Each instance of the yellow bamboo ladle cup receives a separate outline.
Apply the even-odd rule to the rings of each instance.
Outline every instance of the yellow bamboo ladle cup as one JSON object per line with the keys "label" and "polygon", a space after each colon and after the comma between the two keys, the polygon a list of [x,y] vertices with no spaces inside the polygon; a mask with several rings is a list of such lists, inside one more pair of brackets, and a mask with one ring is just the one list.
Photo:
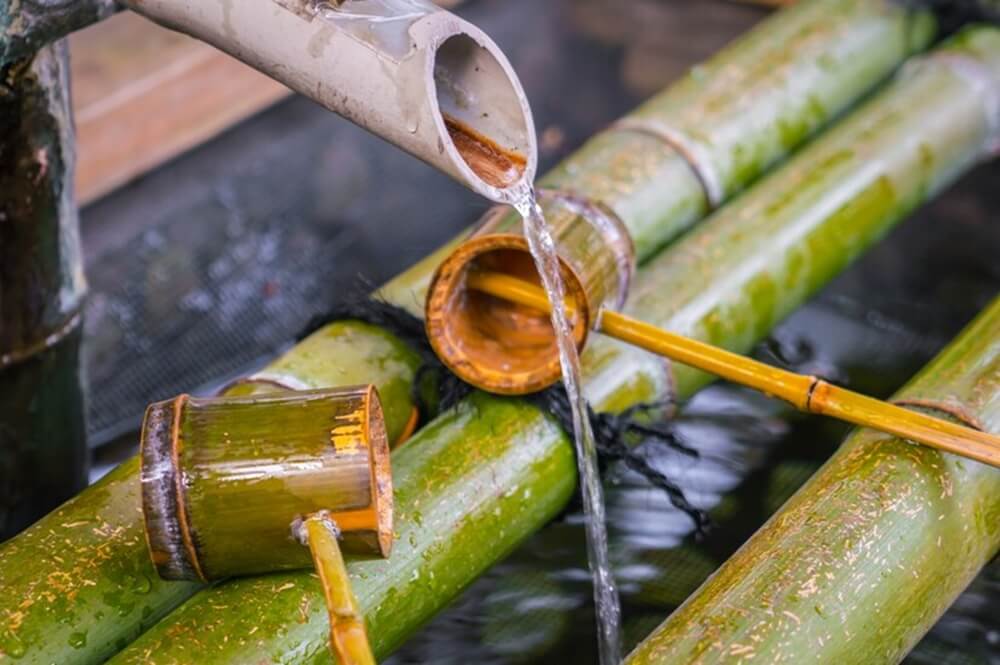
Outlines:
{"label": "yellow bamboo ladle cup", "polygon": [[[595,319],[594,330],[659,355],[784,400],[802,411],[830,416],[853,424],[868,427],[1000,468],[1000,437],[872,398],[831,384],[816,377],[799,374],[771,366],[702,342],[676,334],[606,309]],[[467,278],[467,288],[544,312],[551,312],[551,306],[544,291],[534,284],[502,273],[471,271]],[[568,315],[573,316],[572,304],[567,301]]]}
{"label": "yellow bamboo ladle cup", "polygon": [[184,396],[150,405],[145,415],[141,437],[141,484],[146,537],[153,564],[163,579],[205,581],[314,566],[321,582],[330,618],[332,651],[341,665],[375,664],[362,616],[350,585],[341,551],[387,557],[392,543],[392,485],[386,433],[378,394],[372,386],[202,399]]}

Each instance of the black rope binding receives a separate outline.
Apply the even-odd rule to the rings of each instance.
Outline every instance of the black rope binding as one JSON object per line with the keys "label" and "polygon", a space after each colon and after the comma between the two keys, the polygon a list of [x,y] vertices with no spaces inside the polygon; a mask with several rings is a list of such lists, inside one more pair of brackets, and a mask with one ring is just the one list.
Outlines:
{"label": "black rope binding", "polygon": [[[435,354],[427,338],[423,321],[405,310],[376,297],[350,297],[336,305],[327,313],[313,318],[299,336],[300,340],[330,323],[351,319],[376,326],[396,336],[419,355],[421,363],[412,386],[412,398],[425,422],[456,405],[476,389],[449,370]],[[597,413],[588,405],[588,414],[594,434],[600,463],[604,466],[617,461],[644,477],[648,482],[664,491],[673,506],[690,517],[695,524],[697,536],[703,535],[709,524],[707,514],[690,503],[681,487],[653,466],[632,447],[640,441],[655,441],[688,456],[698,457],[699,453],[681,441],[670,422],[657,421],[649,416],[673,405],[652,403],[637,405],[619,414]],[[566,432],[573,431],[571,410],[565,387],[561,383],[527,397],[530,401],[555,419]],[[366,284],[364,292],[372,291]]]}
{"label": "black rope binding", "polygon": [[1000,0],[896,0],[910,9],[927,9],[934,12],[940,21],[943,34],[948,35],[970,22],[985,21],[1000,25]]}

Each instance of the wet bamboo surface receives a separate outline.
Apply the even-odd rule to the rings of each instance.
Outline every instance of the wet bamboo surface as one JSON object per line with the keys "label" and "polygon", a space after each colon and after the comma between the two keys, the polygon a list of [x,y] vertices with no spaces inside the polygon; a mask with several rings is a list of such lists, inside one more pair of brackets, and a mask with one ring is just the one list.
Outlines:
{"label": "wet bamboo surface", "polygon": [[[826,663],[896,663],[903,658],[987,562],[1000,550],[1000,470],[922,447],[864,428],[851,436],[832,459],[694,595],[627,658],[629,665],[731,662],[734,657],[772,662],[801,662],[807,655]],[[988,431],[1000,432],[1000,302],[999,298],[896,398],[943,408]]]}
{"label": "wet bamboo surface", "polygon": [[[641,273],[629,308],[652,323],[737,351],[746,349],[917,205],[976,161],[983,143],[985,115],[976,95],[942,95],[901,123],[900,107],[910,105],[911,85],[927,85],[920,79],[874,101],[747,194],[657,257]],[[399,539],[389,561],[353,561],[349,565],[377,655],[386,655],[491,564],[501,558],[547,515],[559,510],[572,486],[573,462],[567,438],[551,421],[521,402],[480,394],[428,424],[394,455]],[[297,662],[322,662],[327,625],[315,580],[300,573],[232,581],[200,593],[114,658],[115,663],[182,660],[196,653],[202,662],[249,662],[295,651]],[[702,373],[676,366],[670,370],[644,353],[601,339],[585,355],[588,396],[598,409],[621,409],[642,401],[688,397],[710,379]],[[894,148],[862,176],[846,179],[860,163],[869,165],[881,140]],[[844,156],[843,137],[867,138]],[[940,152],[926,160],[930,135]],[[879,194],[892,193],[872,206],[872,186]],[[909,131],[907,122],[926,128],[922,136]],[[237,637],[256,627],[256,641]],[[948,81],[932,69],[930,75],[937,85]],[[954,131],[957,117],[973,123]],[[408,274],[419,285],[420,266]],[[890,117],[898,134],[886,135]],[[841,155],[823,170],[831,155]],[[842,253],[827,251],[832,242]],[[968,39],[954,48],[967,49]]]}
{"label": "wet bamboo surface", "polygon": [[[541,179],[540,186],[569,190],[610,207],[629,227],[640,262],[702,217],[712,208],[706,197],[706,184],[690,169],[689,160],[707,165],[714,176],[721,200],[728,200],[850,106],[858,97],[896,68],[900,58],[925,49],[935,35],[934,18],[923,12],[899,12],[901,6],[881,1],[837,0],[802,2],[772,15],[754,30],[693,69],[663,93],[652,98],[627,117],[654,130],[623,129],[597,134],[570,160]],[[686,138],[684,149],[665,148],[663,138],[653,135],[663,126]]]}
{"label": "wet bamboo surface", "polygon": [[[398,500],[404,513],[435,516],[436,521],[400,535],[396,548],[412,536],[411,546],[392,558],[401,570],[424,554],[448,568],[435,585],[416,578],[409,583],[425,595],[393,619],[395,632],[374,635],[383,651],[399,643],[406,633],[442,606],[471,579],[562,508],[572,486],[572,459],[561,435],[529,407],[480,397],[481,408],[465,407],[426,432],[428,438],[436,431],[445,438],[415,454],[407,444],[394,461]],[[160,583],[152,576],[138,527],[136,465],[128,462],[47,519],[0,550],[0,574],[5,588],[25,590],[11,595],[32,600],[25,609],[9,609],[18,616],[13,628],[0,635],[3,648],[65,663],[98,661],[120,649],[191,593],[195,587]],[[315,335],[268,368],[265,376],[297,380],[311,387],[374,382],[382,395],[390,437],[394,440],[413,410],[407,393],[415,359],[387,336],[368,327],[342,324]],[[859,94],[886,74],[906,54],[899,37],[908,18],[893,8],[872,13],[870,3],[834,2],[844,12],[834,31],[818,12],[812,15],[816,40],[839,52],[846,47],[854,56],[838,60],[840,65],[828,70],[848,96]],[[613,409],[659,393],[665,381],[658,364],[651,365],[641,357],[600,348],[591,362],[594,386],[606,386],[609,392],[593,394],[595,402]],[[653,231],[658,222],[675,229],[690,225],[692,212],[687,204],[653,211],[665,202],[649,188],[637,188],[627,216],[644,221],[632,228]],[[392,302],[419,311],[422,293],[443,249],[391,283],[383,292]],[[484,469],[490,469],[498,486],[539,484],[529,505],[514,508],[513,495],[500,507],[480,503],[495,487],[483,478]],[[69,546],[77,566],[66,578],[61,595],[48,597],[38,583],[52,572],[62,575],[65,567],[50,562]],[[319,609],[310,587],[295,584],[296,592],[278,594],[279,584],[265,590],[269,600],[302,602],[311,612]],[[463,543],[483,532],[490,533],[490,551],[467,553]],[[563,176],[598,179],[588,174],[602,163],[582,159]],[[768,328],[773,319],[751,332],[734,333],[734,344],[744,344]],[[282,624],[291,614],[270,614],[274,629],[295,640]],[[488,405],[492,414],[478,428],[468,421]],[[852,16],[864,39],[849,49]],[[628,134],[623,140],[623,155],[645,139]],[[859,55],[871,48],[892,52],[872,61]],[[797,14],[792,23],[804,31],[809,15]],[[310,640],[320,615],[307,613]],[[646,148],[662,155],[665,150],[660,143],[645,141]],[[289,646],[274,647],[260,637],[260,649],[269,653]],[[481,451],[464,450],[468,440],[479,440]],[[647,257],[658,243],[639,243]],[[49,625],[54,613],[68,618],[56,626]],[[458,533],[452,546],[442,541],[446,533]],[[789,63],[797,62],[798,53],[782,52]],[[408,590],[400,587],[394,601],[400,603]],[[795,68],[789,64],[783,76],[793,77]],[[439,531],[442,536],[431,540],[426,531]],[[762,121],[761,131],[772,131],[774,126]],[[12,562],[31,560],[36,565],[22,566]],[[370,562],[373,571],[387,563]],[[68,546],[62,534],[73,533]],[[322,651],[320,640],[308,643]],[[625,374],[606,381],[605,375]],[[759,44],[768,40],[750,35]],[[266,600],[258,596],[250,605]]]}

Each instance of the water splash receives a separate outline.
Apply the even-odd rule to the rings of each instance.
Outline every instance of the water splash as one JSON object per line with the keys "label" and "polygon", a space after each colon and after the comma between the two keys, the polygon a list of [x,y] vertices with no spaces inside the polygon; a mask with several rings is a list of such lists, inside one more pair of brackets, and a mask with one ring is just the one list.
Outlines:
{"label": "water splash", "polygon": [[580,362],[565,306],[565,293],[556,246],[534,193],[530,187],[523,187],[512,198],[511,203],[523,218],[525,234],[534,261],[552,308],[551,318],[559,351],[563,380],[571,406],[588,549],[588,560],[594,586],[594,595],[598,626],[598,646],[601,665],[615,665],[621,661],[621,610],[618,590],[610,568],[603,490],[598,468],[596,446],[581,386]]}

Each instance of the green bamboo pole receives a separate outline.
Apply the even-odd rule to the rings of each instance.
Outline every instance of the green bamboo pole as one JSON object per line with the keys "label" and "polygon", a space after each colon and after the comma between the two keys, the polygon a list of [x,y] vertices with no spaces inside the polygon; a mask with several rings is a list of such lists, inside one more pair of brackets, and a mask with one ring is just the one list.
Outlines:
{"label": "green bamboo pole", "polygon": [[65,44],[56,44],[0,70],[0,541],[20,531],[85,486],[87,469],[81,365],[79,356],[81,311],[84,294],[77,212],[73,198],[74,152]]}
{"label": "green bamboo pole", "polygon": [[[28,654],[42,662],[83,663],[101,660],[122,647],[153,622],[194,592],[194,588],[161,583],[155,578],[145,552],[134,507],[138,505],[137,465],[130,461],[0,551],[0,586],[10,592],[0,599],[0,648]],[[794,31],[778,20],[779,32],[798,31],[815,35],[809,52],[827,64],[823,68],[806,70],[814,77],[810,89],[834,86],[846,96],[836,106],[840,109],[887,74],[909,51],[904,45],[918,47],[930,38],[929,20],[924,14],[910,15],[891,2],[847,2],[843,0],[814,0],[811,4],[840,9],[830,16],[818,10],[790,15]],[[264,374],[279,382],[317,387],[369,382],[376,383],[385,407],[390,439],[394,440],[411,412],[408,392],[415,360],[384,334],[366,326],[338,324],[300,344]],[[616,212],[631,225],[640,257],[646,257],[666,238],[686,227],[706,207],[703,191],[685,163],[659,141],[633,132],[617,132],[619,148],[609,177],[634,194],[633,202],[623,195],[616,199]],[[391,302],[421,313],[422,296],[437,264],[451,248],[446,246],[388,285],[382,293]],[[591,169],[607,170],[607,165],[587,149],[568,161],[558,182],[564,184],[576,178],[594,180],[592,186],[577,188],[599,194]],[[656,380],[619,362],[615,371],[627,373],[630,388],[617,391],[615,399],[597,400],[611,407],[630,403],[629,390],[639,398],[655,393]],[[784,51],[783,79],[762,78],[765,87],[750,94],[761,103],[771,94],[787,96],[799,54]],[[639,169],[651,180],[641,187],[636,168],[626,167],[632,154],[652,155],[650,163],[673,166]],[[42,581],[53,574],[67,580],[61,595],[45,596]],[[765,49],[776,18],[753,30],[748,37]],[[744,128],[751,133],[774,131],[763,116],[754,115],[755,121]],[[68,540],[75,555],[71,567],[59,562]],[[723,73],[742,66],[727,59],[712,66]],[[676,190],[677,206],[657,193],[664,189]],[[630,355],[637,368],[645,362],[642,355]],[[656,223],[672,229],[666,233],[655,233]],[[13,602],[14,597],[32,601],[24,607]],[[497,455],[513,455],[512,449],[500,448]],[[399,493],[399,463],[394,460]],[[53,615],[65,618],[52,626]],[[773,68],[781,64],[772,53]],[[601,154],[611,156],[606,145]]]}
{"label": "green bamboo pole", "polygon": [[[696,66],[676,84],[651,99],[617,124],[619,130],[599,133],[571,159],[539,181],[542,187],[567,190],[604,204],[619,215],[631,233],[640,262],[702,218],[712,207],[706,197],[706,186],[717,189],[720,201],[728,200],[831,121],[895,67],[903,57],[926,48],[935,33],[935,21],[929,13],[904,11],[903,3],[880,0],[810,0],[775,13],[706,62]],[[705,172],[698,179],[688,164],[702,164]],[[663,132],[678,149],[664,150]]]}
{"label": "green bamboo pole", "polygon": [[[935,36],[936,22],[930,13],[912,10],[895,0],[805,0],[774,14],[706,62],[693,67],[688,75],[595,137],[538,182],[538,186],[565,192],[591,201],[614,213],[630,233],[636,259],[640,264],[711,211],[705,185],[692,168],[693,162],[709,173],[722,200],[728,199],[793,151],[879,83],[907,57],[926,48]],[[392,282],[384,290],[389,297],[422,317],[424,303],[405,291],[411,285]],[[540,201],[550,223],[572,224],[557,199]],[[428,256],[426,282],[449,251]],[[669,129],[669,141],[655,131],[638,131],[632,121]],[[496,228],[519,227],[520,219],[512,212]]]}
{"label": "green bamboo pole", "polygon": [[[854,433],[836,454],[785,506],[626,660],[631,665],[740,662],[794,663],[806,661],[845,664],[896,663],[903,659],[980,570],[1000,549],[1000,470],[916,445],[865,428]],[[939,406],[988,431],[1000,432],[1000,297],[896,397],[900,399]]]}
{"label": "green bamboo pole", "polygon": [[[774,174],[652,261],[641,273],[631,307],[651,323],[742,352],[925,199],[933,195],[978,159],[988,136],[984,90],[949,67],[947,57],[976,57],[980,48],[990,51],[997,32],[986,30],[961,36],[939,59],[916,69]],[[520,402],[479,394],[428,425],[394,455],[398,539],[390,560],[351,560],[349,567],[376,654],[384,656],[563,505],[574,478],[569,441],[548,418]],[[185,662],[197,657],[200,663],[239,663],[272,660],[300,663],[325,663],[326,620],[317,581],[302,573],[232,581],[201,592],[115,657],[112,663]],[[616,409],[669,396],[687,397],[710,380],[704,373],[666,365],[633,349],[603,338],[587,350],[584,363],[589,397],[599,409]],[[254,639],[239,639],[254,629]]]}

